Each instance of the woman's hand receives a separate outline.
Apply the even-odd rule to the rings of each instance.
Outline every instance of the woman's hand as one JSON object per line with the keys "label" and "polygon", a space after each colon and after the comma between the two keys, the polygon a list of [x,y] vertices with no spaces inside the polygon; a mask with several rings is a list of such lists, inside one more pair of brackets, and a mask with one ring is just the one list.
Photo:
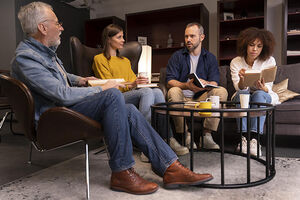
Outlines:
{"label": "woman's hand", "polygon": [[265,86],[265,82],[263,77],[262,79],[257,81],[255,84],[256,88],[259,90],[263,90],[264,92],[268,92],[268,88]]}
{"label": "woman's hand", "polygon": [[135,81],[136,84],[145,84],[149,83],[148,77],[137,77],[137,79]]}
{"label": "woman's hand", "polygon": [[244,83],[244,78],[246,69],[242,68],[239,72],[238,75],[240,79],[238,85],[240,89],[244,89],[245,88]]}

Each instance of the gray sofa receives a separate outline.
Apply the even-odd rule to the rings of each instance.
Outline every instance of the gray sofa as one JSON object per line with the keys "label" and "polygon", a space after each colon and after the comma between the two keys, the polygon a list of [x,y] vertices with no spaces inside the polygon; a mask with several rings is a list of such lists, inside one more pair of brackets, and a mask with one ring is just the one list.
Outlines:
{"label": "gray sofa", "polygon": [[[278,136],[300,136],[300,96],[296,97],[288,100],[276,106],[275,119],[275,134]],[[300,63],[296,64],[293,64],[278,66],[277,71],[276,78],[274,84],[278,83],[288,78],[289,80],[288,89],[295,92],[300,93]],[[220,74],[220,85],[226,88],[228,92],[228,101],[231,97],[234,94],[235,90],[232,83],[230,70],[229,66],[219,66]],[[230,119],[225,121],[225,132],[231,135],[236,131],[236,124],[235,120]],[[164,86],[166,85],[166,68],[162,68],[160,72],[160,84]],[[166,87],[162,87],[163,92],[165,95],[167,91]]]}
{"label": "gray sofa", "polygon": [[[275,117],[275,135],[281,135],[300,136],[300,96],[297,96],[284,102],[276,106]],[[288,89],[295,92],[300,93],[300,63],[296,64],[293,64],[278,66],[276,77],[274,84],[278,83],[288,78],[289,80],[288,85]],[[229,66],[220,66],[219,68],[221,76],[220,79],[220,85],[224,87],[228,90],[228,98],[230,99],[235,91],[231,79],[230,69]]]}

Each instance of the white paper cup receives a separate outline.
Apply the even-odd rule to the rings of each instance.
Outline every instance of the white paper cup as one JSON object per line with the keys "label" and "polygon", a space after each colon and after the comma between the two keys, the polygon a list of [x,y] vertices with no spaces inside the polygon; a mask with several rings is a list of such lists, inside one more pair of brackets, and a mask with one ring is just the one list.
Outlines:
{"label": "white paper cup", "polygon": [[[250,94],[241,94],[239,95],[240,99],[240,104],[241,108],[249,108],[249,106]],[[247,113],[246,112],[242,112],[242,116],[246,116]]]}
{"label": "white paper cup", "polygon": [[248,108],[249,107],[249,103],[250,95],[248,94],[241,94],[239,95],[240,99],[240,102],[241,108]]}

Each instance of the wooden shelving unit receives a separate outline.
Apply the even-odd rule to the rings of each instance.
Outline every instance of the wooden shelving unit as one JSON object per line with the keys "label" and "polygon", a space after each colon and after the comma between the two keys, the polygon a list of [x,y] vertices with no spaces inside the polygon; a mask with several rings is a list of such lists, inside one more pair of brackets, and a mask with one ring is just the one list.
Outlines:
{"label": "wooden shelving unit", "polygon": [[[152,72],[159,72],[161,67],[166,67],[168,61],[171,55],[176,51],[181,48],[183,48],[181,44],[184,43],[184,33],[185,27],[188,23],[193,22],[200,22],[204,28],[204,30],[206,37],[202,45],[207,49],[209,48],[209,38],[208,40],[209,32],[209,14],[207,8],[202,4],[195,4],[191,5],[150,11],[136,13],[126,14],[126,41],[137,41],[137,37],[140,36],[147,37],[147,44],[152,46]],[[172,47],[167,47],[167,40],[169,34],[171,34],[173,41]],[[159,48],[155,47],[159,44]]]}
{"label": "wooden shelving unit", "polygon": [[125,21],[121,19],[114,16],[112,16],[110,17],[100,18],[89,20],[85,22],[85,45],[95,48],[104,46],[102,44],[101,38],[102,36],[102,32],[105,27],[110,24],[116,24],[120,26],[125,30]]}
{"label": "wooden shelving unit", "polygon": [[[241,0],[220,0],[217,5],[218,33],[218,57],[219,65],[229,65],[231,60],[236,56],[236,43],[238,35],[241,31],[249,27],[265,28],[266,4],[266,0],[253,0],[249,1]],[[231,18],[227,18],[228,14]]]}
{"label": "wooden shelving unit", "polygon": [[287,64],[300,63],[300,1],[298,0],[285,0],[283,3],[283,36],[282,34],[283,41],[282,43],[283,47],[282,56],[282,60],[283,64]]}

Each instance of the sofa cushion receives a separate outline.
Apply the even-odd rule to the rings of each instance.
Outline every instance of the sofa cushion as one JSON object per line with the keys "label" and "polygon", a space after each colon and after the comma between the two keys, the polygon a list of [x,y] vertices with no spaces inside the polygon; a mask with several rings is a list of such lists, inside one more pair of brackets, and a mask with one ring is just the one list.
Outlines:
{"label": "sofa cushion", "polygon": [[300,63],[296,64],[294,64],[284,65],[278,66],[277,69],[276,77],[274,82],[275,84],[280,82],[288,78],[289,79],[288,88],[290,90],[295,92],[300,93],[300,80],[299,76],[300,72]]}
{"label": "sofa cushion", "polygon": [[300,100],[298,99],[292,99],[278,105],[276,105],[276,116],[275,121],[276,123],[293,124],[300,124],[300,120],[299,122],[300,116]]}
{"label": "sofa cushion", "polygon": [[287,89],[288,85],[288,79],[286,79],[280,82],[281,83],[274,84],[272,90],[279,96],[279,100],[281,103],[290,99],[294,98],[295,96],[299,96],[300,94],[289,90]]}

